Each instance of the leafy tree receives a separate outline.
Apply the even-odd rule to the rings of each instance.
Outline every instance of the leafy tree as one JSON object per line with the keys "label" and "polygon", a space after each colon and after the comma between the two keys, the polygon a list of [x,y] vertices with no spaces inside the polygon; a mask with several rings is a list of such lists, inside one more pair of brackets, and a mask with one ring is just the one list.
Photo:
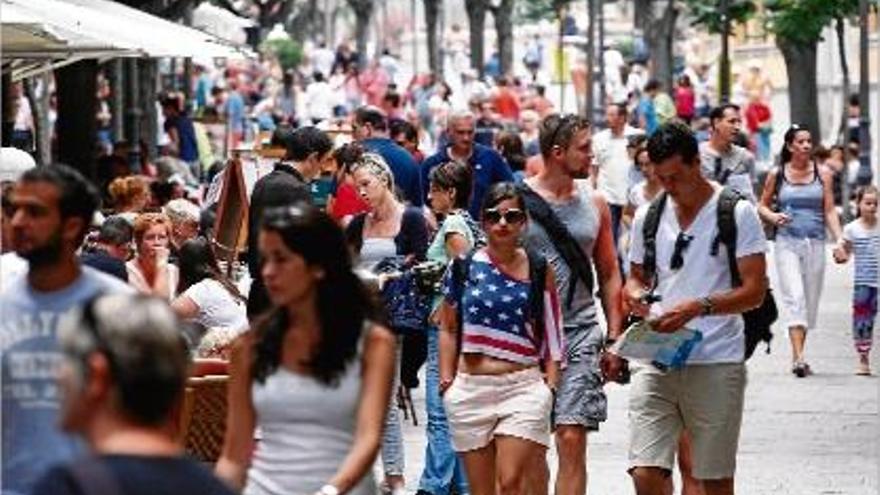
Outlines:
{"label": "leafy tree", "polygon": [[838,17],[847,16],[857,12],[858,0],[765,0],[767,28],[775,35],[777,45],[783,55],[789,82],[788,88],[791,120],[808,128],[817,139],[820,135],[818,107],[817,68],[817,46],[822,37],[822,30]]}
{"label": "leafy tree", "polygon": [[294,69],[300,64],[303,58],[303,53],[302,46],[294,40],[287,38],[282,38],[278,39],[271,39],[264,42],[261,47],[263,52],[272,54],[278,61],[282,68],[286,71]]}

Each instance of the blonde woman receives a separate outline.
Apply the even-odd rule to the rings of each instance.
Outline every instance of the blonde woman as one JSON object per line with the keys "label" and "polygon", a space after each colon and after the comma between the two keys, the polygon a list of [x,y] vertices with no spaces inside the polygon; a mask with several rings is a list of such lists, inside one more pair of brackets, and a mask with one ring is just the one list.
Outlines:
{"label": "blonde woman", "polygon": [[177,266],[168,262],[171,228],[171,223],[166,215],[159,213],[144,213],[135,218],[133,235],[136,247],[136,256],[126,264],[129,284],[136,288],[140,292],[157,296],[170,301],[174,298],[179,279],[179,272]]}

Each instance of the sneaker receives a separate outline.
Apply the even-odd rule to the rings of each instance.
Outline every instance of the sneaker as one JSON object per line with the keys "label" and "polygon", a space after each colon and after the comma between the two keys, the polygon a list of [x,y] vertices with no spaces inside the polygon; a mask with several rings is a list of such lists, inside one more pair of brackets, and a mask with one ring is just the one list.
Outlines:
{"label": "sneaker", "polygon": [[808,365],[803,362],[795,362],[792,368],[792,372],[795,376],[799,378],[803,378],[807,376],[808,372]]}

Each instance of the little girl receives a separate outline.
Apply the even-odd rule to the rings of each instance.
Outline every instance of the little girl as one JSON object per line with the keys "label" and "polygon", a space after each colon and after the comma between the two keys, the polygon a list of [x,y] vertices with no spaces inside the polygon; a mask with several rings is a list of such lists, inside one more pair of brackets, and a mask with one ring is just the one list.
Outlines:
{"label": "little girl", "polygon": [[878,197],[878,188],[872,185],[860,188],[857,193],[857,218],[845,226],[840,244],[834,250],[835,262],[846,263],[852,253],[855,258],[853,304],[853,337],[856,350],[859,355],[859,364],[856,375],[870,375],[869,356],[872,344],[873,327],[878,308],[878,283],[880,283],[880,226],[877,221]]}

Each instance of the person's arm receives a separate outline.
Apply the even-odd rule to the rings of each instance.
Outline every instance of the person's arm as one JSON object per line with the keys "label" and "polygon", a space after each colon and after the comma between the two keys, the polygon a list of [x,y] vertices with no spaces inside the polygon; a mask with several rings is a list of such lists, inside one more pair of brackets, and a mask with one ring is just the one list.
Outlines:
{"label": "person's arm", "polygon": [[165,131],[169,138],[169,142],[167,146],[169,151],[170,156],[179,157],[180,151],[180,139],[176,128],[170,127]]}
{"label": "person's arm", "polygon": [[444,300],[440,305],[437,311],[437,315],[439,334],[439,362],[440,394],[442,395],[451,384],[455,377],[457,372],[458,344],[457,340],[458,326],[458,316],[456,308],[448,300]]}
{"label": "person's arm", "polygon": [[623,314],[620,295],[623,284],[618,263],[617,253],[614,244],[611,226],[611,215],[609,207],[600,194],[593,194],[593,199],[600,215],[600,226],[592,254],[598,277],[603,307],[606,315],[608,332],[608,337],[617,339],[622,332]]}
{"label": "person's arm", "polygon": [[[712,307],[711,315],[740,314],[761,305],[766,293],[768,282],[766,274],[766,263],[765,254],[760,252],[737,259],[737,265],[742,281],[741,285],[726,291],[712,293],[705,296],[711,301]],[[688,299],[677,304],[652,321],[652,326],[655,331],[669,333],[674,332],[682,328],[691,320],[703,315],[703,305],[699,299]]]}
{"label": "person's arm", "polygon": [[562,311],[558,296],[555,273],[553,269],[547,269],[546,274],[544,300],[544,328],[545,332],[544,339],[546,349],[544,365],[545,379],[548,386],[555,392],[561,379],[561,364],[564,359],[564,341]]}
{"label": "person's arm", "polygon": [[362,389],[357,414],[354,441],[348,454],[334,475],[327,483],[338,489],[340,493],[346,493],[352,489],[372,467],[379,449],[385,417],[392,390],[395,356],[395,337],[386,327],[374,325],[366,337],[362,361]]}
{"label": "person's arm", "polygon": [[765,223],[779,227],[785,225],[789,220],[788,216],[784,214],[775,212],[772,209],[773,197],[775,193],[777,180],[782,180],[779,168],[770,171],[767,175],[760,200],[757,206],[757,211],[759,216]]}
{"label": "person's arm", "polygon": [[819,172],[823,188],[823,198],[825,218],[827,227],[832,236],[832,242],[835,243],[842,238],[842,230],[839,217],[834,203],[833,184],[833,174],[827,169],[823,169]]}
{"label": "person's arm", "polygon": [[215,467],[215,474],[239,493],[244,486],[254,444],[253,437],[256,420],[251,393],[252,379],[250,366],[254,341],[253,330],[244,334],[233,343],[230,357],[229,378],[227,397],[227,424],[222,452]]}
{"label": "person's arm", "polygon": [[176,297],[171,303],[171,307],[179,318],[185,320],[192,319],[197,317],[200,309],[193,299],[185,294],[183,294]]}

